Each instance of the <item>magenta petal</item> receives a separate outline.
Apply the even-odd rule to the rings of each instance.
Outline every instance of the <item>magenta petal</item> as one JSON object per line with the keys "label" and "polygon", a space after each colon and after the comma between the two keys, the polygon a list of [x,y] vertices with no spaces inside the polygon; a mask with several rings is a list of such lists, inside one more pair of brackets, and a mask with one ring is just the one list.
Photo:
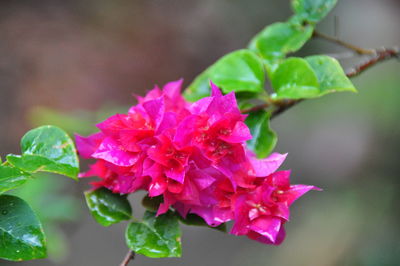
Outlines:
{"label": "magenta petal", "polygon": [[160,124],[163,118],[165,109],[163,97],[159,97],[159,98],[145,102],[144,101],[143,106],[150,118],[154,121],[157,128]]}
{"label": "magenta petal", "polygon": [[288,206],[289,206],[296,200],[303,195],[311,190],[321,190],[321,189],[314,186],[306,185],[291,185],[289,190],[286,193],[288,200],[287,198],[287,202]]}
{"label": "magenta petal", "polygon": [[155,179],[157,180],[153,181],[150,183],[148,191],[149,191],[149,196],[152,197],[158,196],[162,194],[166,191],[168,185],[164,179],[160,178],[161,179]]}
{"label": "magenta petal", "polygon": [[182,184],[184,183],[185,174],[185,170],[179,171],[175,169],[167,169],[166,171],[165,169],[165,174],[167,177],[172,179]]}
{"label": "magenta petal", "polygon": [[176,131],[173,141],[175,143],[179,146],[182,147],[189,145],[191,143],[193,134],[196,129],[196,124],[198,117],[194,115],[193,115],[186,117],[179,125]]}
{"label": "magenta petal", "polygon": [[284,171],[279,171],[274,173],[270,175],[271,184],[274,186],[279,187],[284,187],[289,188],[290,184],[290,175],[291,171],[289,170],[282,170]]}
{"label": "magenta petal", "polygon": [[255,240],[264,244],[280,245],[282,243],[285,238],[286,234],[285,230],[283,226],[281,226],[281,228],[276,238],[275,242],[273,242],[268,238],[256,232],[252,231],[250,231],[247,235],[249,238]]}
{"label": "magenta petal", "polygon": [[250,227],[251,230],[256,232],[267,238],[273,243],[275,243],[282,224],[281,219],[273,217],[268,216],[268,217],[264,216],[256,219],[251,222]]}
{"label": "magenta petal", "polygon": [[84,158],[91,158],[91,156],[95,151],[98,147],[104,138],[104,134],[99,132],[91,135],[87,137],[83,137],[77,134],[75,134],[76,144],[80,157],[81,156]]}
{"label": "magenta petal", "polygon": [[176,99],[181,97],[180,91],[183,83],[183,79],[179,79],[179,80],[171,82],[168,83],[164,85],[163,90],[164,94],[168,96],[171,99]]}
{"label": "magenta petal", "polygon": [[274,153],[268,157],[264,159],[258,159],[254,156],[248,156],[255,172],[255,176],[260,177],[264,177],[268,176],[274,172],[281,166],[285,159],[287,155],[288,154],[284,154]]}
{"label": "magenta petal", "polygon": [[139,157],[137,154],[130,153],[120,149],[120,145],[115,141],[111,138],[105,138],[98,148],[92,155],[93,158],[102,159],[118,166],[132,166],[138,161]]}
{"label": "magenta petal", "polygon": [[206,97],[197,101],[190,105],[189,110],[190,110],[192,114],[200,114],[205,112],[209,106],[213,99],[212,97]]}
{"label": "magenta petal", "polygon": [[220,139],[230,143],[241,143],[251,139],[253,137],[252,136],[249,129],[245,123],[241,121],[238,121],[235,125],[235,126],[231,134],[227,136],[220,136]]}
{"label": "magenta petal", "polygon": [[197,186],[200,190],[203,190],[208,187],[215,182],[216,179],[210,175],[201,170],[193,170],[188,173],[189,175],[190,180],[192,180]]}
{"label": "magenta petal", "polygon": [[215,220],[214,212],[212,207],[207,207],[195,206],[193,207],[192,207],[190,212],[198,215],[203,218],[206,223],[210,226],[215,227],[221,224],[222,223]]}
{"label": "magenta petal", "polygon": [[211,119],[212,118],[210,122],[213,123],[217,121],[223,117],[226,113],[237,114],[241,115],[237,105],[237,104],[234,92],[231,92],[224,96],[218,97],[213,97],[212,101],[209,105],[206,112],[210,115]]}
{"label": "magenta petal", "polygon": [[162,120],[158,128],[156,133],[159,134],[167,129],[175,127],[177,123],[177,117],[176,113],[168,112],[167,111],[164,115]]}
{"label": "magenta petal", "polygon": [[214,97],[218,97],[222,96],[221,90],[211,81],[210,80],[211,92],[211,96]]}

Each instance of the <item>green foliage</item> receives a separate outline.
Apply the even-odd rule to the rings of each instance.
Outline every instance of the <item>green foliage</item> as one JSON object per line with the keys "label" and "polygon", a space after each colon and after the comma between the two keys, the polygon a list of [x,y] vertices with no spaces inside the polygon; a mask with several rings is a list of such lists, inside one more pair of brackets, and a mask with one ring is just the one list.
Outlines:
{"label": "green foliage", "polygon": [[209,83],[211,81],[221,88],[224,93],[228,93],[232,91],[237,92],[262,92],[264,88],[265,76],[263,64],[260,58],[253,52],[245,49],[244,49],[227,54],[206,70],[197,78],[193,82],[188,88],[185,93],[185,97],[190,101],[194,101],[209,95],[210,87]]}
{"label": "green foliage", "polygon": [[126,232],[126,241],[129,248],[139,254],[154,258],[171,257],[181,257],[181,232],[179,226],[178,218],[171,212],[158,216],[153,212],[146,211],[142,222],[133,222],[128,225]]}
{"label": "green foliage", "polygon": [[[21,186],[29,180],[33,181],[31,174],[42,171],[66,175],[76,180],[79,169],[79,165],[75,147],[72,140],[65,132],[58,128],[53,126],[43,126],[30,131],[22,138],[21,143],[22,155],[7,155],[7,161],[0,165],[0,193],[13,189],[18,188],[20,192],[29,190],[23,190]],[[7,195],[2,195],[0,201],[0,209],[2,208],[0,219],[0,258],[11,260],[28,260],[46,257],[46,244],[42,226],[36,215],[28,204],[19,197]],[[59,219],[61,215],[67,216],[71,201],[63,200],[60,195],[54,196],[50,191],[37,189],[29,199],[33,204],[40,199],[47,198],[35,208],[40,210],[41,217],[45,222]],[[52,184],[51,188],[57,187]]]}
{"label": "green foliage", "polygon": [[316,74],[306,60],[301,58],[296,58],[292,57],[280,63],[275,72],[272,74],[271,79],[272,86],[276,93],[274,96],[275,99],[279,99],[286,98],[293,99],[308,98],[317,97],[319,94],[319,83]]}
{"label": "green foliage", "polygon": [[85,192],[86,201],[92,215],[98,223],[104,226],[109,226],[113,224],[117,223],[123,220],[129,220],[132,216],[132,211],[131,206],[127,198],[127,195],[122,195],[116,194],[104,188],[102,188],[92,191]]}
{"label": "green foliage", "polygon": [[18,187],[24,184],[30,177],[29,173],[24,172],[17,168],[11,166],[5,165],[0,165],[0,194],[1,194],[7,191]]}
{"label": "green foliage", "polygon": [[245,122],[249,128],[253,137],[252,139],[247,142],[247,147],[256,153],[258,158],[263,158],[269,155],[272,151],[276,145],[277,141],[277,136],[275,132],[270,128],[270,113],[262,110],[256,112],[250,113]]}
{"label": "green foliage", "polygon": [[292,7],[298,17],[305,21],[309,23],[318,23],[322,19],[336,6],[337,0],[292,0]]}
{"label": "green foliage", "polygon": [[316,56],[311,56],[305,58],[315,72],[318,78],[319,84],[320,94],[319,96],[329,93],[343,91],[357,92],[354,86],[344,72],[341,66],[337,60],[331,57],[322,55],[318,55]]}
{"label": "green foliage", "polygon": [[328,56],[318,55],[320,56],[311,56],[304,59],[302,58],[290,58],[281,63],[271,77],[272,86],[276,93],[273,97],[275,99],[292,99],[313,98],[322,96],[329,93],[343,91],[357,92],[356,90],[351,82],[347,77],[337,60]]}
{"label": "green foliage", "polygon": [[42,258],[46,257],[46,253],[45,238],[41,223],[28,204],[18,197],[9,195],[0,195],[0,258],[15,261],[28,260]]}
{"label": "green foliage", "polygon": [[21,141],[21,145],[22,155],[8,155],[7,160],[8,162],[24,171],[32,173],[40,171],[51,172],[64,175],[76,179],[79,172],[79,164],[75,148],[72,139],[62,130],[53,126],[43,126],[27,132]]}
{"label": "green foliage", "polygon": [[147,194],[142,200],[142,204],[147,210],[152,211],[157,211],[159,207],[160,204],[163,203],[163,196],[149,197]]}
{"label": "green foliage", "polygon": [[[292,0],[292,7],[295,14],[285,22],[280,22],[267,26],[251,40],[247,50],[240,50],[232,52],[224,56],[198,76],[190,85],[186,91],[184,96],[192,102],[210,95],[210,80],[222,89],[223,93],[235,91],[241,110],[253,107],[255,102],[264,102],[270,103],[267,110],[249,114],[246,122],[250,128],[254,138],[248,142],[248,147],[256,153],[258,157],[267,156],[275,147],[277,140],[277,135],[269,127],[270,113],[273,109],[275,102],[288,99],[302,99],[319,97],[332,92],[347,91],[355,92],[356,90],[348,78],[337,60],[327,56],[312,56],[303,58],[287,56],[302,48],[308,40],[312,37],[316,24],[326,16],[336,5],[337,0]],[[264,89],[266,73],[270,81],[274,93],[269,97]]]}
{"label": "green foliage", "polygon": [[32,209],[37,215],[43,226],[45,232],[49,259],[56,261],[64,260],[68,253],[68,247],[66,239],[62,231],[59,227],[59,222],[74,221],[78,218],[80,209],[78,209],[79,203],[73,195],[66,194],[65,190],[69,184],[66,179],[59,179],[56,175],[44,173],[35,174],[35,178],[30,179],[22,186],[17,189],[12,191],[12,195],[17,196],[28,202]]}
{"label": "green foliage", "polygon": [[312,25],[299,25],[288,22],[279,22],[268,26],[253,38],[249,44],[249,48],[257,53],[266,60],[267,65],[270,67],[278,60],[285,58],[287,54],[298,50],[311,38],[314,28]]}

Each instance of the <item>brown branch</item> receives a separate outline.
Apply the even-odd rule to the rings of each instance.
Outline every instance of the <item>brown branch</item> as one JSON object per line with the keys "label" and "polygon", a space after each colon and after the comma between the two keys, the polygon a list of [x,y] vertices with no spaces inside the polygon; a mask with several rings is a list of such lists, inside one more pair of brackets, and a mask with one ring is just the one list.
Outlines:
{"label": "brown branch", "polygon": [[[360,74],[371,67],[381,62],[394,58],[400,58],[400,54],[399,49],[395,48],[390,49],[377,49],[373,50],[375,55],[371,57],[366,61],[352,68],[350,71],[346,72],[346,76],[350,78],[354,77]],[[276,101],[268,102],[246,109],[242,110],[243,113],[249,113],[269,108],[273,108],[271,119],[277,116],[292,107],[303,101],[305,99],[292,100],[289,99],[285,100],[280,100]],[[364,51],[369,51],[368,49]]]}
{"label": "brown branch", "polygon": [[131,260],[134,260],[135,256],[135,252],[134,252],[130,250],[129,250],[124,259],[120,265],[121,266],[127,266]]}
{"label": "brown branch", "polygon": [[364,71],[380,62],[382,62],[389,59],[396,58],[400,58],[400,56],[399,49],[395,48],[389,49],[384,49],[386,48],[379,50],[375,50],[375,52],[374,56],[370,58],[366,61],[354,67],[349,71],[345,74],[350,78],[351,78],[360,74]]}
{"label": "brown branch", "polygon": [[318,38],[324,39],[330,42],[335,43],[350,50],[351,50],[360,55],[371,55],[376,53],[376,50],[372,49],[367,49],[361,48],[357,46],[343,41],[335,37],[330,36],[319,32],[318,31],[314,31],[313,33],[313,37]]}

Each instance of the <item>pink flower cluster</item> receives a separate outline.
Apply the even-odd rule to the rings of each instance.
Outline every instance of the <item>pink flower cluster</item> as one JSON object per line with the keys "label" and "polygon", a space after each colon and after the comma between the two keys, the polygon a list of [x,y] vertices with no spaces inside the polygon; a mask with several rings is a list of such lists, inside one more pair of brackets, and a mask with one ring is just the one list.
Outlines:
{"label": "pink flower cluster", "polygon": [[290,185],[289,180],[290,171],[276,171],[287,156],[275,153],[264,159],[257,159],[253,153],[246,149],[245,142],[252,138],[249,129],[244,122],[246,116],[242,114],[238,108],[234,92],[223,96],[217,87],[212,84],[212,94],[194,103],[187,102],[181,95],[182,79],[165,85],[162,90],[157,87],[152,90],[144,97],[138,97],[138,104],[132,107],[127,114],[117,114],[97,125],[100,132],[85,138],[77,135],[76,140],[80,155],[85,158],[93,158],[97,160],[86,173],[81,173],[81,177],[98,176],[100,180],[92,183],[94,188],[105,187],[116,193],[126,194],[145,189],[150,197],[163,196],[163,202],[159,207],[157,215],[165,213],[172,207],[184,217],[189,213],[197,214],[213,227],[232,220],[235,222],[230,233],[237,235],[246,235],[250,238],[268,244],[280,244],[285,237],[284,224],[289,220],[289,207],[298,198],[315,187],[304,185]]}

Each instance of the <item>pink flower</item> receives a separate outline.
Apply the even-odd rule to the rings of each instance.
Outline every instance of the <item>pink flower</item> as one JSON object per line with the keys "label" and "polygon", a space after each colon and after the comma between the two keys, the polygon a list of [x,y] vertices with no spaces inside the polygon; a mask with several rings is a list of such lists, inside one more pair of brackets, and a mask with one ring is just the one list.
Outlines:
{"label": "pink flower", "polygon": [[313,189],[319,189],[313,186],[301,185],[290,185],[289,179],[290,171],[279,171],[267,176],[256,189],[235,195],[234,212],[235,210],[235,223],[231,231],[232,234],[239,235],[246,235],[250,238],[268,244],[274,244],[278,245],[283,241],[285,234],[283,225],[289,220],[289,207],[293,202],[307,192]]}
{"label": "pink flower", "polygon": [[97,160],[86,173],[81,173],[80,177],[98,176],[98,180],[91,183],[94,189],[105,187],[116,193],[124,194],[133,193],[138,190],[146,190],[150,197],[163,196],[163,201],[158,210],[158,216],[173,208],[184,218],[189,212],[199,215],[211,226],[217,226],[228,221],[235,220],[231,233],[237,235],[247,235],[248,237],[267,244],[279,244],[284,238],[283,224],[289,219],[289,206],[299,197],[315,187],[289,184],[289,171],[276,172],[287,156],[275,153],[264,159],[257,159],[254,154],[246,149],[246,141],[252,138],[250,131],[245,123],[246,116],[240,113],[234,93],[224,94],[212,83],[212,94],[194,103],[187,102],[181,95],[182,80],[167,83],[162,89],[156,87],[143,97],[137,97],[138,104],[130,108],[126,114],[117,114],[98,124],[100,132],[87,137],[76,136],[76,141],[80,155],[84,158],[91,158]]}

